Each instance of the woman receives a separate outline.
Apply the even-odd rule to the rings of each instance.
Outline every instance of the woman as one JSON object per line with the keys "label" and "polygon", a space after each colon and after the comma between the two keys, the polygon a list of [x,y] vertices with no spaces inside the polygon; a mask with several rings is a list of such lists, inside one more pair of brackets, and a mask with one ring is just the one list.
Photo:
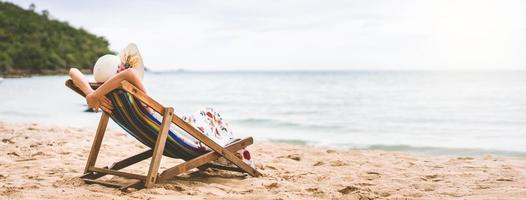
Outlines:
{"label": "woman", "polygon": [[[71,68],[69,72],[70,77],[76,86],[80,88],[86,95],[86,100],[89,107],[96,110],[101,109],[111,114],[112,107],[111,102],[104,95],[117,88],[122,81],[126,80],[145,92],[147,91],[141,81],[144,71],[144,63],[136,45],[132,43],[122,50],[119,55],[120,59],[120,64],[117,66],[101,66],[102,68],[109,67],[109,68],[116,67],[117,69],[114,74],[110,79],[107,74],[96,74],[98,70],[94,70],[95,79],[99,82],[104,82],[97,90],[93,90],[90,86],[87,78],[76,68]],[[107,55],[100,58],[95,65],[97,69],[97,64],[112,59],[111,55]],[[99,76],[106,76],[104,78],[97,80]],[[109,80],[104,80],[107,76]],[[105,59],[107,60],[100,60]]]}
{"label": "woman", "polygon": [[[88,79],[76,68],[71,68],[69,74],[74,84],[82,90],[86,94],[86,100],[89,107],[96,110],[101,109],[111,115],[113,107],[111,102],[105,95],[117,88],[124,79],[146,93],[146,90],[141,81],[144,73],[144,63],[136,45],[131,43],[120,52],[119,57],[112,55],[105,55],[98,59],[94,68],[94,77],[97,82],[104,82],[100,87],[94,90],[90,87]],[[181,118],[193,126],[205,135],[220,145],[225,146],[235,139],[227,123],[223,122],[221,115],[209,107],[193,114]],[[254,163],[250,159],[250,153],[245,150],[240,150],[237,155],[244,160],[247,164],[254,166]],[[208,150],[210,149],[194,138],[187,136],[196,147],[202,149]],[[149,112],[160,121],[161,116],[148,107]],[[171,130],[177,130],[176,126],[172,124]]]}

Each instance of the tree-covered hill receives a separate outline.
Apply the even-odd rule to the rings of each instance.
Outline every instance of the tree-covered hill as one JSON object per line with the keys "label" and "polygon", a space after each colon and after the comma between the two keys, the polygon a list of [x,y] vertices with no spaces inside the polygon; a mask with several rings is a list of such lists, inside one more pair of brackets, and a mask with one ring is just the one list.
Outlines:
{"label": "tree-covered hill", "polygon": [[108,42],[105,38],[94,35],[81,28],[77,29],[71,26],[66,22],[62,22],[51,18],[49,13],[46,9],[40,13],[36,12],[33,3],[27,10],[8,2],[0,2],[0,75],[21,74],[38,74],[61,73],[66,72],[69,67],[76,67],[84,69],[90,69],[98,57],[110,52]]}

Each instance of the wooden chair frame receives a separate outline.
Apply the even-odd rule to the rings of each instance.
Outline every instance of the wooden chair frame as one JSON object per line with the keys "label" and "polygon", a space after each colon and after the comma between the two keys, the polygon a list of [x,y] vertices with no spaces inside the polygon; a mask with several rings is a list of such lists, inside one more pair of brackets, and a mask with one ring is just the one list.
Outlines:
{"label": "wooden chair frame", "polygon": [[[165,181],[190,170],[196,168],[203,169],[210,168],[214,168],[247,173],[252,176],[257,177],[262,175],[261,173],[244,162],[233,153],[252,144],[254,140],[250,137],[239,140],[225,147],[222,147],[176,115],[175,116],[173,107],[165,107],[127,81],[122,81],[119,88],[129,93],[146,105],[163,116],[161,127],[154,148],[143,152],[114,163],[113,165],[100,168],[95,166],[96,162],[109,119],[109,114],[103,112],[97,129],[85,167],[84,173],[81,177],[87,184],[99,184],[118,188],[125,191],[129,188],[149,188],[160,182]],[[180,128],[185,131],[210,148],[212,151],[167,169],[160,174],[158,172],[166,141],[168,134],[170,123],[174,123]],[[120,171],[122,169],[149,158],[152,157],[147,175],[136,174]],[[96,180],[106,175],[112,175],[124,177],[136,180],[129,184],[122,185],[111,182]],[[221,157],[223,157],[235,165],[236,167],[223,166],[209,163]],[[75,86],[72,80],[68,80],[65,85],[84,97],[85,95],[81,90]],[[89,83],[92,87],[96,88],[100,85],[95,83]]]}

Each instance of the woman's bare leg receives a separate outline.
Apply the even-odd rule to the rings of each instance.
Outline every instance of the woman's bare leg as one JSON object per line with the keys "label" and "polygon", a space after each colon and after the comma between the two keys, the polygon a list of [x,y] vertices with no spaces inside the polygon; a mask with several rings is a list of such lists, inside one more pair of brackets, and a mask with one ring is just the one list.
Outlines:
{"label": "woman's bare leg", "polygon": [[94,91],[89,84],[89,83],[86,77],[76,68],[71,68],[69,72],[69,75],[75,85],[86,95],[90,94]]}

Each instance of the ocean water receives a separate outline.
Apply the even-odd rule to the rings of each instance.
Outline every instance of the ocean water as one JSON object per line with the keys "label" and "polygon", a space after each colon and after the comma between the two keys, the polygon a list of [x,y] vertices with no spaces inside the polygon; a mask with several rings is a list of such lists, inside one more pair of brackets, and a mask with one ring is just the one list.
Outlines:
{"label": "ocean water", "polygon": [[[319,71],[311,72],[146,72],[144,81],[150,95],[163,104],[173,106],[179,115],[193,113],[204,107],[212,107],[219,111],[238,136],[254,136],[256,140],[264,140],[340,148],[363,148],[405,151],[430,154],[478,155],[490,153],[501,155],[526,156],[526,72],[520,71]],[[39,76],[28,78],[4,79],[0,84],[0,121],[14,121],[35,122],[73,127],[96,127],[100,113],[86,113],[84,100],[64,86],[65,76]],[[119,128],[113,124],[111,128]]]}

